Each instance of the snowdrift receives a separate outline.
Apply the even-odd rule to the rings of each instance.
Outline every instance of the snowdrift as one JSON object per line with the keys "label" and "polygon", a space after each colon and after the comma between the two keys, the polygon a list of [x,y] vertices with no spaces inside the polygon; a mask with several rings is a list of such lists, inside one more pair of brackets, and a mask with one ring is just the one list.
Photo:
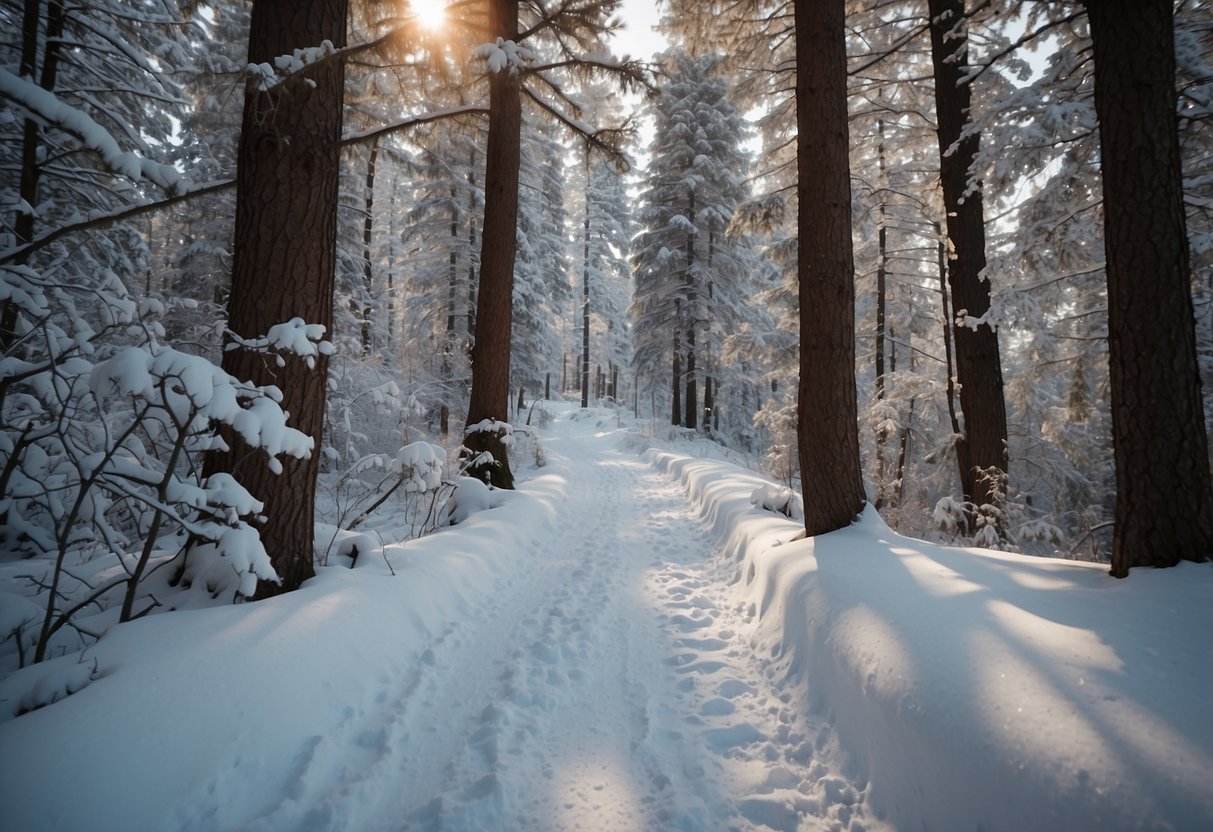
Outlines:
{"label": "snowdrift", "polygon": [[[117,626],[81,657],[68,657],[60,675],[84,665],[96,680],[64,700],[0,723],[0,752],[5,774],[0,779],[0,826],[7,830],[164,830],[362,828],[364,818],[334,815],[325,788],[373,768],[389,743],[388,728],[366,727],[373,716],[427,664],[426,645],[444,637],[456,621],[469,617],[527,569],[528,543],[554,524],[567,480],[561,473],[546,473],[529,480],[522,491],[499,495],[506,504],[480,513],[455,528],[361,554],[356,569],[329,565],[296,592],[250,604],[173,612]],[[14,673],[0,687],[0,703],[29,685],[30,674],[42,674],[49,663]],[[367,774],[368,788],[390,792],[399,788],[389,772]]]}
{"label": "snowdrift", "polygon": [[776,657],[791,681],[802,680],[812,707],[833,722],[858,777],[871,782],[870,799],[875,814],[898,829],[1060,830],[1099,829],[1213,829],[1213,723],[1207,707],[1213,688],[1213,566],[1190,564],[1167,570],[1135,570],[1128,580],[1116,581],[1099,565],[932,545],[893,533],[870,507],[847,529],[806,541],[801,524],[751,505],[751,495],[764,479],[726,463],[648,451],[649,462],[678,479],[722,537],[736,563],[735,598],[757,618],[753,646]]}

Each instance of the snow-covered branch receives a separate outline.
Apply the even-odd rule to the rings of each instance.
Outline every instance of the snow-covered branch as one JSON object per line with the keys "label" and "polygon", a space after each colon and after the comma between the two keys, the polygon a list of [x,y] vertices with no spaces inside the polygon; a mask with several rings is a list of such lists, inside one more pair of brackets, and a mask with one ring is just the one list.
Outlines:
{"label": "snow-covered branch", "polygon": [[85,146],[99,154],[105,164],[112,172],[135,181],[147,180],[172,193],[181,187],[182,175],[173,165],[164,165],[145,158],[132,151],[123,151],[112,135],[91,117],[82,111],[66,104],[53,94],[27,79],[16,75],[4,68],[0,68],[0,94],[7,98],[36,118],[59,127],[81,139]]}

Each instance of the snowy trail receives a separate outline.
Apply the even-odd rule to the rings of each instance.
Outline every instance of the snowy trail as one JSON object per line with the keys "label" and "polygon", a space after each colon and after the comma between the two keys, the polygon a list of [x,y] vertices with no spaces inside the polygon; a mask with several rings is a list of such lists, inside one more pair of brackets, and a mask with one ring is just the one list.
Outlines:
{"label": "snowy trail", "polygon": [[[304,749],[297,779],[297,797],[248,825],[247,829],[616,830],[821,829],[866,828],[857,817],[863,786],[839,777],[817,756],[831,746],[832,730],[805,724],[801,695],[776,688],[779,672],[749,651],[745,612],[726,608],[724,579],[710,531],[691,509],[681,489],[631,452],[617,450],[618,434],[608,416],[574,411],[560,416],[544,446],[565,459],[570,478],[557,527],[530,545],[531,569],[503,577],[488,603],[432,641],[413,673],[385,674],[373,708],[351,709],[343,738],[315,738],[315,743],[351,742],[359,754],[323,755]],[[341,758],[340,770],[324,770],[323,759]]]}
{"label": "snowy trail", "polygon": [[403,512],[387,511],[377,527],[386,545],[355,564],[330,563],[300,590],[253,604],[181,610],[117,626],[84,654],[41,663],[3,679],[0,708],[56,693],[85,669],[90,683],[52,704],[0,721],[0,816],[12,829],[219,832],[400,832],[404,830],[737,830],[1042,829],[1212,829],[1213,736],[1200,719],[1210,689],[1208,607],[1213,571],[1198,563],[1112,582],[1098,565],[936,545],[898,536],[869,509],[847,530],[793,543],[800,525],[750,504],[761,477],[727,463],[667,452],[633,453],[613,414],[562,407],[544,442],[553,463],[464,524],[403,544],[391,542],[391,530],[408,526]]}

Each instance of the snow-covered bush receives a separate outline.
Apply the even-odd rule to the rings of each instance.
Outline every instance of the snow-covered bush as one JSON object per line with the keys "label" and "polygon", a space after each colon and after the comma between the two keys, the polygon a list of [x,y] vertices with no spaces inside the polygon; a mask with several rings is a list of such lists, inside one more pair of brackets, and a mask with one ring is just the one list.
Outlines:
{"label": "snow-covered bush", "polygon": [[[336,503],[336,531],[343,533],[353,531],[363,524],[395,495],[399,494],[399,503],[393,511],[396,532],[406,539],[413,538],[432,532],[444,523],[443,509],[445,500],[455,486],[443,479],[449,453],[443,447],[419,440],[400,448],[395,455],[371,454],[358,461],[337,484],[340,490],[342,482],[358,482],[358,491],[349,500]],[[320,562],[326,563],[332,551],[332,545],[327,544]],[[334,534],[333,541],[344,534]],[[336,494],[345,493],[335,489]]]}
{"label": "snow-covered bush", "polygon": [[[17,309],[12,340],[0,358],[0,590],[27,599],[0,638],[0,670],[35,662],[85,646],[115,622],[133,619],[167,604],[166,591],[195,587],[212,596],[252,595],[258,579],[277,579],[256,531],[249,523],[263,507],[228,474],[202,475],[202,453],[225,446],[214,428],[223,424],[273,459],[281,453],[301,457],[311,452],[312,439],[287,426],[279,390],[240,383],[207,359],[166,346],[156,317],[163,306],[152,298],[137,304],[112,273],[99,289],[60,284],[24,267],[9,267],[0,274],[0,288]],[[177,567],[160,573],[153,589],[147,578],[173,562]]]}
{"label": "snow-covered bush", "polygon": [[546,461],[542,444],[537,432],[529,426],[519,426],[514,429],[512,450],[514,459],[519,467],[525,464],[540,468],[545,467]]}
{"label": "snow-covered bush", "polygon": [[756,415],[754,420],[767,451],[760,470],[791,486],[799,480],[799,462],[796,431],[797,427],[794,396],[785,401],[775,398],[770,399]]}
{"label": "snow-covered bush", "polygon": [[753,491],[750,498],[751,504],[762,509],[782,514],[794,520],[802,521],[804,517],[803,502],[799,494],[789,488],[772,484],[763,484]]}
{"label": "snow-covered bush", "polygon": [[454,525],[464,522],[476,513],[495,507],[495,503],[491,487],[477,478],[464,476],[459,478],[457,485],[447,504],[447,516],[449,525]]}

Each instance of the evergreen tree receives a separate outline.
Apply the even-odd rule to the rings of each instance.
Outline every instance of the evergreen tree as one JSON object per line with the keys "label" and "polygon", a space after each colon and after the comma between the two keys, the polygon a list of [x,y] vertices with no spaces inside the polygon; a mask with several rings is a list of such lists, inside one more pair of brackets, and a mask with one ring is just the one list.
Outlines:
{"label": "evergreen tree", "polygon": [[947,269],[951,300],[949,315],[956,360],[956,377],[960,388],[959,399],[964,418],[963,432],[955,441],[964,499],[994,516],[992,531],[1000,537],[1006,534],[1000,506],[1006,489],[1007,453],[1007,430],[997,326],[985,318],[990,309],[990,279],[983,274],[986,264],[982,187],[972,170],[981,135],[969,123],[970,89],[965,77],[968,39],[964,0],[928,0],[943,199],[947,231]]}
{"label": "evergreen tree", "polygon": [[[573,179],[581,184],[580,221],[572,224],[581,234],[573,244],[581,262],[583,349],[582,362],[583,404],[587,403],[589,370],[593,364],[602,367],[609,377],[617,380],[620,369],[631,364],[631,333],[627,315],[631,292],[631,277],[628,261],[631,245],[631,208],[623,173],[609,161],[591,152],[587,148],[580,163],[572,163]],[[620,392],[613,383],[607,393],[619,400]]]}
{"label": "evergreen tree", "polygon": [[859,460],[854,354],[854,271],[850,232],[850,195],[846,87],[845,4],[841,1],[795,0],[795,14],[798,195],[798,266],[800,313],[800,385],[798,393],[798,441],[807,532],[811,537],[849,525],[861,510],[865,500]]}
{"label": "evergreen tree", "polygon": [[[1132,566],[1172,566],[1181,560],[1206,561],[1213,552],[1213,490],[1197,368],[1188,253],[1176,117],[1173,5],[1169,0],[1087,3],[1095,60],[1095,98],[1100,127],[1107,260],[1113,440],[1116,460],[1116,519],[1112,556],[1112,576],[1125,577]],[[1148,294],[1152,316],[1141,315],[1142,297]]]}
{"label": "evergreen tree", "polygon": [[546,377],[557,365],[560,353],[560,320],[570,295],[565,228],[565,200],[563,175],[565,151],[556,134],[556,125],[530,114],[524,121],[525,136],[519,194],[518,246],[514,277],[514,322],[511,341],[511,381],[514,388],[528,390],[534,395],[543,390]]}
{"label": "evergreen tree", "polygon": [[[601,151],[618,156],[618,129],[589,132],[577,121],[576,107],[552,74],[569,69],[586,76],[606,73],[626,83],[638,82],[644,74],[640,67],[603,58],[605,39],[617,24],[610,16],[617,4],[614,0],[571,0],[550,11],[541,6],[526,6],[525,27],[519,24],[520,5],[514,0],[489,0],[488,32],[496,40],[477,50],[489,68],[489,135],[486,153],[485,210],[475,340],[472,352],[473,379],[465,447],[472,462],[469,472],[499,487],[513,487],[504,434],[509,408],[510,343],[520,160],[522,98],[593,142]],[[543,88],[541,97],[526,82]]]}
{"label": "evergreen tree", "polygon": [[422,148],[416,155],[411,178],[411,203],[403,233],[403,247],[407,255],[404,289],[405,306],[404,337],[411,346],[412,363],[432,384],[434,392],[425,394],[442,434],[447,435],[451,413],[461,417],[466,411],[470,371],[469,357],[474,326],[480,255],[478,234],[483,210],[483,124],[467,119],[453,119],[431,125],[418,135]]}
{"label": "evergreen tree", "polygon": [[725,233],[743,196],[747,160],[741,146],[746,131],[740,113],[727,97],[727,82],[713,71],[722,63],[718,55],[693,58],[679,49],[662,55],[663,80],[655,107],[655,134],[638,223],[641,229],[634,243],[633,266],[636,282],[632,303],[637,371],[651,379],[660,378],[662,366],[672,366],[670,378],[671,423],[695,429],[699,423],[698,394],[706,356],[720,357],[712,336],[736,321],[741,299],[749,294],[742,284],[752,273],[748,248],[744,242]]}
{"label": "evergreen tree", "polygon": [[238,338],[224,353],[223,367],[230,375],[262,385],[274,384],[283,392],[283,405],[299,429],[313,440],[313,453],[272,467],[236,433],[227,434],[228,452],[211,454],[206,471],[233,473],[265,507],[266,520],[259,530],[282,584],[260,584],[259,595],[294,589],[313,574],[314,502],[326,392],[327,355],[280,354],[278,362],[268,362],[263,352],[244,346],[267,335],[271,328],[296,318],[332,331],[343,82],[342,64],[318,45],[345,46],[346,10],[345,0],[313,0],[305,3],[263,0],[254,6],[249,39],[249,62],[269,67],[276,57],[300,52],[311,64],[282,79],[273,74],[254,76],[246,86],[244,116],[238,155],[236,233],[228,328]]}

